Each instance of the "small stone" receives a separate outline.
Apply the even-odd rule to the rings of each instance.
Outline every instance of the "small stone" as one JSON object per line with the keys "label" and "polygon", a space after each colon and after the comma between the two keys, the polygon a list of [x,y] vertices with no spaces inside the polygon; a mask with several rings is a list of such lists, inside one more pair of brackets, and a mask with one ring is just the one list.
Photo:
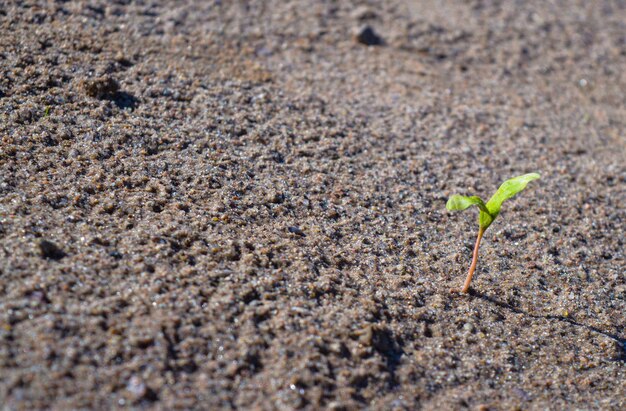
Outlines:
{"label": "small stone", "polygon": [[139,398],[143,397],[144,396],[146,391],[146,387],[142,380],[138,377],[136,376],[132,376],[127,385],[127,389],[134,397]]}
{"label": "small stone", "polygon": [[357,30],[354,38],[358,43],[369,46],[375,46],[384,44],[383,40],[370,26],[366,25]]}
{"label": "small stone", "polygon": [[268,203],[275,204],[279,204],[283,202],[285,198],[285,196],[281,193],[273,191],[270,191],[266,196],[266,202]]}
{"label": "small stone", "polygon": [[306,235],[299,227],[293,226],[288,227],[288,229],[289,232],[297,235],[302,237],[306,237]]}
{"label": "small stone", "polygon": [[66,256],[65,252],[56,244],[46,239],[40,240],[38,245],[40,250],[41,256],[46,259],[59,260]]}
{"label": "small stone", "polygon": [[127,384],[126,389],[129,394],[131,400],[137,402],[143,400],[154,401],[158,399],[158,397],[155,392],[150,389],[141,378],[135,375],[131,377]]}

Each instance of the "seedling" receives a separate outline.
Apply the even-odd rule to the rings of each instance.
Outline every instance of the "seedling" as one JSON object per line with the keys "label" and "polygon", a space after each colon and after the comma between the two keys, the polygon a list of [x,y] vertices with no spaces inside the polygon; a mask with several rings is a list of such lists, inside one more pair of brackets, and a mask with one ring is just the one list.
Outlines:
{"label": "seedling", "polygon": [[473,205],[479,206],[479,227],[478,234],[473,253],[472,262],[470,266],[468,274],[461,292],[466,293],[468,292],[472,278],[476,268],[480,243],[485,231],[499,215],[501,206],[504,201],[514,196],[525,188],[530,181],[540,178],[539,173],[531,173],[509,179],[502,184],[486,204],[479,196],[470,196],[452,195],[445,206],[449,210],[464,210]]}

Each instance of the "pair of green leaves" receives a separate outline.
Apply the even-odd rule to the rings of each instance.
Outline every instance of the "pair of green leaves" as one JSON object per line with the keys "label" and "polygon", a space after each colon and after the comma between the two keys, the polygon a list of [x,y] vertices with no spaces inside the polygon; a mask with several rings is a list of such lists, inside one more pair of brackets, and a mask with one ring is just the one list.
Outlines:
{"label": "pair of green leaves", "polygon": [[445,206],[449,210],[464,210],[473,205],[477,205],[480,209],[479,222],[481,230],[486,230],[496,218],[499,215],[501,206],[504,201],[514,196],[525,188],[530,181],[541,178],[538,173],[531,173],[509,179],[502,184],[486,204],[479,196],[470,196],[452,195]]}

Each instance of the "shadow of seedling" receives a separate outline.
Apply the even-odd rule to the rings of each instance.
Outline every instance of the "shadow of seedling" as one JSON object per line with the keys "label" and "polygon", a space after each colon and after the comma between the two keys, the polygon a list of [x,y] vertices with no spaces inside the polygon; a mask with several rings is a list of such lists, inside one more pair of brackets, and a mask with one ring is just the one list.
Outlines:
{"label": "shadow of seedling", "polygon": [[531,318],[540,319],[554,320],[568,323],[576,327],[579,327],[605,336],[616,342],[619,351],[619,355],[610,359],[610,361],[626,363],[626,338],[622,338],[616,334],[608,332],[594,326],[587,325],[576,321],[570,318],[563,316],[546,314],[548,315],[534,314],[516,307],[508,303],[499,300],[495,297],[480,293],[470,288],[469,294],[500,307],[511,311],[517,314],[521,314]]}

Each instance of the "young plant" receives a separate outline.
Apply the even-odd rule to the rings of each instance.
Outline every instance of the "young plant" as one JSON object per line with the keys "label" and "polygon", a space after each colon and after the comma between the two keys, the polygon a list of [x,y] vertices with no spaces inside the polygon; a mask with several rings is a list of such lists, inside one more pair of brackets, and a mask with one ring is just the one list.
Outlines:
{"label": "young plant", "polygon": [[465,282],[461,292],[466,293],[468,292],[472,278],[476,268],[480,243],[485,231],[499,215],[501,206],[504,201],[514,196],[525,188],[530,181],[541,178],[538,173],[530,173],[510,179],[504,182],[486,204],[479,196],[470,196],[452,195],[445,206],[449,210],[464,210],[473,205],[479,206],[479,227],[478,234],[473,253],[472,262]]}

